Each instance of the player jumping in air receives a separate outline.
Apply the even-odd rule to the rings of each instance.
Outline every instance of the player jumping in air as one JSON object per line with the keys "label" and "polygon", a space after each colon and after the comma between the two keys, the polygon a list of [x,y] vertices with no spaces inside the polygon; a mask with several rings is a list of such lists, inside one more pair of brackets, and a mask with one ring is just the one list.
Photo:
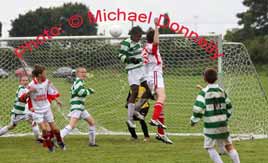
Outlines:
{"label": "player jumping in air", "polygon": [[10,124],[0,129],[0,136],[4,135],[5,134],[10,130],[14,129],[17,125],[20,122],[24,120],[28,121],[32,128],[32,130],[35,136],[37,141],[41,143],[43,142],[43,139],[40,137],[38,125],[34,122],[32,120],[32,114],[27,108],[26,104],[27,98],[30,92],[34,90],[27,90],[27,88],[26,88],[29,82],[29,80],[27,76],[21,76],[19,79],[19,85],[18,89],[16,93],[16,96],[12,111],[11,112]]}
{"label": "player jumping in air", "polygon": [[80,67],[76,69],[76,79],[73,84],[71,90],[71,102],[70,100],[71,106],[71,111],[68,116],[71,118],[69,124],[62,129],[61,132],[61,136],[64,137],[70,133],[76,126],[79,120],[81,119],[85,120],[88,123],[89,127],[89,146],[93,147],[97,147],[98,146],[95,141],[96,134],[95,127],[95,122],[93,118],[88,112],[85,108],[85,100],[86,96],[87,96],[94,93],[94,90],[91,88],[88,89],[84,87],[84,81],[87,75],[87,71],[84,67]]}
{"label": "player jumping in air", "polygon": [[166,97],[165,90],[163,75],[163,62],[161,56],[159,52],[159,33],[157,23],[158,19],[157,18],[153,21],[155,21],[155,30],[149,30],[147,33],[147,37],[146,35],[147,42],[143,50],[143,55],[145,66],[146,79],[149,87],[152,92],[152,94],[156,93],[156,102],[154,106],[154,110],[152,118],[150,122],[151,125],[159,127],[158,128],[158,133],[156,137],[156,138],[170,144],[174,143],[165,135],[164,129],[166,129],[166,126],[164,124],[164,114],[163,109]]}
{"label": "player jumping in air", "polygon": [[135,99],[137,98],[139,85],[143,86],[146,90],[142,97],[136,104],[137,108],[138,108],[143,105],[142,104],[146,102],[146,101],[150,95],[150,92],[147,83],[145,79],[144,69],[142,55],[141,56],[142,50],[140,40],[143,32],[141,28],[137,26],[131,29],[129,33],[130,36],[131,37],[121,42],[121,45],[119,57],[126,65],[126,69],[128,72],[128,80],[132,93],[128,101],[128,118],[127,123],[129,127],[134,128],[136,127],[133,120],[133,115],[136,114],[141,119],[145,118],[138,113],[140,112],[135,111]]}
{"label": "player jumping in air", "polygon": [[[144,140],[145,142],[149,140],[149,136],[148,129],[147,125],[144,119],[140,119],[136,116],[138,115],[134,115],[133,119],[135,120],[139,120],[144,136]],[[150,105],[149,105],[148,101],[144,103],[141,107],[139,112],[142,116],[146,117],[147,114],[149,110]],[[144,87],[140,86],[139,85],[138,95],[135,101],[136,102],[141,98],[146,89]],[[131,136],[133,139],[137,139],[138,137],[136,133],[135,128],[131,128],[128,124],[127,122],[128,129],[131,135]],[[127,99],[128,102],[130,95],[131,97],[131,90],[130,89]],[[127,104],[126,107],[127,109]]]}
{"label": "player jumping in air", "polygon": [[239,155],[238,154],[232,143],[228,127],[228,121],[231,115],[232,111],[232,107],[231,102],[227,95],[223,89],[219,87],[219,85],[215,83],[217,79],[217,71],[212,68],[207,68],[204,73],[204,80],[209,84],[204,88],[203,88],[197,97],[195,103],[193,107],[193,114],[191,118],[191,125],[194,126],[204,115],[204,136],[205,140],[204,143],[204,147],[208,152],[212,160],[216,163],[223,163],[222,159],[218,153],[214,148],[215,144],[224,144],[227,152],[233,161],[233,163],[240,163]]}
{"label": "player jumping in air", "polygon": [[53,143],[51,139],[55,136],[58,144],[61,149],[65,150],[65,144],[64,144],[60,135],[60,132],[56,125],[54,121],[54,117],[52,112],[50,102],[55,99],[60,106],[61,102],[57,99],[59,96],[59,94],[55,87],[52,84],[46,77],[46,70],[44,66],[36,65],[35,65],[32,73],[33,77],[33,79],[30,83],[29,85],[29,89],[32,90],[29,94],[29,110],[33,111],[33,120],[39,125],[42,130],[44,141],[44,146],[48,147],[48,148],[50,152],[54,152],[55,148]]}

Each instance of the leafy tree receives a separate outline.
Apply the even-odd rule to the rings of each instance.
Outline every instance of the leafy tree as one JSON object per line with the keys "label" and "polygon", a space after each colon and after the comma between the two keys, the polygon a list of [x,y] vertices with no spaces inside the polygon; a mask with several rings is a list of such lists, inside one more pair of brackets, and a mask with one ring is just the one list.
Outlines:
{"label": "leafy tree", "polygon": [[[169,29],[171,28],[167,27],[167,28],[162,27],[159,29],[159,33],[162,34],[175,34],[175,32]],[[168,13],[163,14],[165,15],[163,25],[166,25],[170,22],[168,22],[170,19]]]}
{"label": "leafy tree", "polygon": [[[54,26],[59,26],[61,23],[63,27],[65,32],[61,34],[64,35],[96,35],[97,33],[97,24],[89,24],[87,20],[88,20],[87,15],[89,8],[83,4],[79,3],[67,3],[62,6],[58,7],[43,8],[41,7],[34,11],[30,11],[23,15],[20,14],[19,17],[12,21],[12,28],[9,32],[10,36],[16,37],[29,36],[36,36],[42,33],[44,29],[49,29]],[[70,16],[74,15],[78,14],[82,16],[84,21],[83,25],[79,28],[73,28],[68,25],[67,21]]]}
{"label": "leafy tree", "polygon": [[247,11],[240,13],[236,14],[239,19],[238,24],[242,26],[242,28],[240,29],[235,29],[227,31],[227,32],[224,38],[229,41],[236,41],[243,42],[246,46],[247,47],[252,58],[255,63],[259,63],[261,64],[268,63],[268,52],[267,48],[268,38],[268,1],[266,0],[243,0],[243,4],[248,7]]}

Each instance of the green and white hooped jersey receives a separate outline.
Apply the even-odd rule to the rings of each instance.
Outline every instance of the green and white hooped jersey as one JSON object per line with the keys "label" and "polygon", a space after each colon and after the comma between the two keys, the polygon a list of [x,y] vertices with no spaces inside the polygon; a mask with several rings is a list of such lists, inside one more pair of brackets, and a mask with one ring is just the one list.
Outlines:
{"label": "green and white hooped jersey", "polygon": [[83,111],[85,108],[85,102],[86,96],[91,94],[93,93],[92,89],[86,89],[84,86],[84,81],[78,78],[77,77],[73,84],[71,88],[71,98],[70,102],[71,106],[70,110],[72,111],[75,110],[79,110]]}
{"label": "green and white hooped jersey", "polygon": [[204,118],[204,134],[208,137],[212,138],[213,139],[224,139],[228,137],[229,135],[229,131],[227,122],[231,115],[232,107],[230,99],[227,96],[223,89],[218,86],[218,84],[208,84],[207,87],[202,89],[202,90],[197,97],[195,103],[193,107],[193,114],[191,118],[191,122],[197,123],[203,116]]}
{"label": "green and white hooped jersey", "polygon": [[17,89],[15,100],[12,111],[11,110],[11,114],[26,114],[25,105],[26,107],[26,102],[19,101],[21,100],[19,99],[23,94],[27,93],[28,89],[21,85],[19,85],[18,90]]}
{"label": "green and white hooped jersey", "polygon": [[[142,50],[141,43],[139,42],[134,42],[129,38],[127,39],[122,41],[120,44],[121,47],[120,48],[119,56],[118,56],[121,60],[123,62],[126,64],[126,71],[138,68],[143,66]],[[132,57],[140,60],[140,63],[136,64],[130,63],[126,63],[126,58],[129,58]]]}

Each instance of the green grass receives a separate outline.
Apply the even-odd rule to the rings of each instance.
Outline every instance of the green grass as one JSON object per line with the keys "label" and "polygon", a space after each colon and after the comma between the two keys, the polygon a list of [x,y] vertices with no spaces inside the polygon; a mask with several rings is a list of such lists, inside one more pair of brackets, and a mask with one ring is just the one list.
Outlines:
{"label": "green grass", "polygon": [[[18,137],[0,138],[0,146],[1,160],[5,160],[5,162],[36,162],[40,163],[44,162],[49,163],[60,162],[170,162],[193,163],[211,163],[206,152],[203,148],[203,137],[171,137],[175,144],[173,145],[168,145],[158,142],[152,138],[151,143],[145,143],[141,140],[134,142],[130,140],[128,136],[98,136],[97,138],[100,148],[87,148],[87,136],[71,136],[66,138],[66,142],[68,145],[68,150],[64,152],[60,151],[50,154],[38,145],[33,143],[32,137]],[[87,81],[86,85],[95,89],[97,93],[87,98],[86,106],[87,110],[93,115],[97,122],[98,131],[103,127],[112,131],[127,131],[124,121],[127,113],[124,107],[125,100],[128,90],[128,86],[126,81],[127,77],[125,73],[115,71],[111,70],[110,72],[100,70],[91,71],[95,76]],[[267,104],[263,102],[263,97],[260,90],[257,88],[258,84],[256,78],[244,75],[240,76],[232,76],[232,82],[225,85],[231,84],[231,97],[235,108],[234,115],[230,122],[232,133],[262,133],[263,129],[267,131],[267,122],[264,120],[268,118]],[[167,120],[168,132],[191,133],[202,132],[202,122],[195,128],[189,127],[189,118],[191,114],[191,106],[198,92],[195,87],[196,84],[204,84],[200,76],[175,76],[170,74],[165,76],[166,89],[168,97],[165,107],[165,112]],[[266,146],[268,140],[256,140],[252,141],[246,141],[234,142],[240,154],[241,162],[246,163],[258,162],[256,163],[268,162],[267,150]],[[14,94],[17,88],[17,80],[13,77],[6,79],[0,79],[0,84],[5,86],[0,88],[1,95],[0,106],[1,106],[0,119],[0,126],[6,125],[9,121],[9,114],[14,98]],[[60,78],[51,78],[49,69],[49,77],[60,91],[63,104],[63,108],[60,112],[54,103],[53,109],[58,127],[63,128],[68,122],[61,114],[67,115],[69,111],[69,92],[71,84]],[[267,94],[268,92],[268,67],[256,67],[260,75],[260,79]],[[22,123],[12,132],[16,133],[27,132],[31,132],[27,123]],[[81,131],[87,132],[87,125],[81,121],[78,127]],[[231,163],[230,159],[226,156],[222,157],[226,163]],[[250,96],[251,90],[254,90],[254,97]],[[155,129],[150,127],[150,132],[155,132]],[[140,132],[139,126],[137,131]],[[149,115],[151,115],[151,109]]]}
{"label": "green grass", "polygon": [[[138,141],[129,140],[129,138],[125,136],[98,136],[97,140],[100,146],[97,148],[91,148],[87,146],[87,136],[71,136],[64,139],[68,145],[66,151],[62,151],[58,148],[55,153],[49,153],[43,148],[33,142],[32,137],[4,138],[0,138],[1,149],[0,147],[1,158],[0,162],[11,163],[23,162],[32,163],[62,163],[85,162],[111,162],[124,163],[126,162],[131,163],[138,162],[136,163],[151,162],[163,162],[192,163],[212,163],[208,156],[207,152],[202,148],[203,144],[203,139],[199,137],[170,137],[174,140],[175,144],[171,145],[167,145],[157,141],[152,138],[150,142],[144,143],[141,137]],[[238,150],[241,158],[241,163],[250,163],[254,162],[259,163],[266,163],[268,160],[268,155],[267,157],[268,150],[267,146],[268,140],[257,140],[253,141],[243,141],[234,143]],[[223,156],[224,163],[231,163],[229,156]]]}

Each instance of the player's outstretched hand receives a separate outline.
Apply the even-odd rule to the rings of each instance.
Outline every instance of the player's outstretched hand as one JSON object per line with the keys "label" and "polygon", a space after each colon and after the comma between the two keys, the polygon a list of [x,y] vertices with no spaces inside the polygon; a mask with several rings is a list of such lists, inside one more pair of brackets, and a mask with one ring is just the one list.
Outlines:
{"label": "player's outstretched hand", "polygon": [[202,86],[198,84],[197,86],[196,84],[196,88],[200,90],[204,89],[203,88]]}

